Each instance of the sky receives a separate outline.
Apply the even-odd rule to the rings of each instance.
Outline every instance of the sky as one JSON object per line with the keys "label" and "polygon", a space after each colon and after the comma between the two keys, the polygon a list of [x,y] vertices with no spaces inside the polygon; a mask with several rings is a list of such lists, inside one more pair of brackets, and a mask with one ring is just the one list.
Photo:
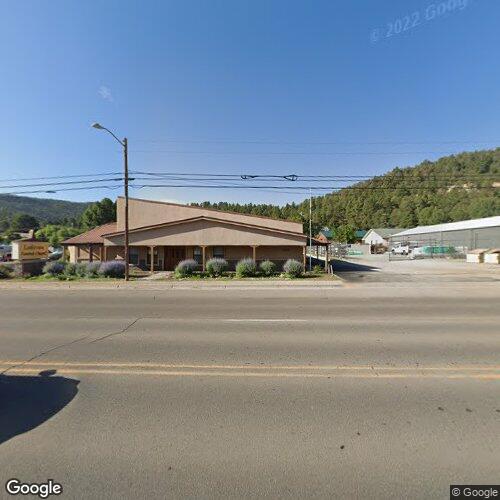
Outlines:
{"label": "sky", "polygon": [[[493,0],[366,0],[336,1],[250,0],[108,1],[28,0],[9,2],[0,2],[0,176],[3,186],[12,184],[3,179],[121,172],[123,163],[119,144],[103,132],[90,128],[92,122],[98,121],[129,141],[129,167],[132,171],[237,174],[378,175],[398,166],[408,166],[461,151],[500,146],[500,3]],[[283,203],[302,200],[307,194],[237,189],[133,188],[131,196],[181,202],[214,201]],[[36,196],[81,201],[118,196],[121,190],[85,189]],[[0,192],[15,191],[2,186]]]}

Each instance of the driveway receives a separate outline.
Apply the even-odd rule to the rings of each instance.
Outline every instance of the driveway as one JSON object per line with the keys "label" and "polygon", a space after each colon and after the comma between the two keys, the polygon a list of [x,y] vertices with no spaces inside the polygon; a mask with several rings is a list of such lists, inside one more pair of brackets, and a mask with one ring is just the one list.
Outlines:
{"label": "driveway", "polygon": [[407,283],[421,284],[426,283],[489,283],[500,282],[500,265],[470,264],[460,260],[434,259],[404,260],[390,261],[387,255],[374,255],[362,258],[352,258],[348,260],[332,260],[334,271],[340,278],[353,283],[386,283],[390,284]]}

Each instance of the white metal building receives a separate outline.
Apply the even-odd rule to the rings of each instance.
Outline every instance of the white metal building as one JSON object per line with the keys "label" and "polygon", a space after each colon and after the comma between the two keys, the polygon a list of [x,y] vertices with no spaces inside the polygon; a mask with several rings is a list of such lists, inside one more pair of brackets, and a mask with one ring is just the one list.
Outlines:
{"label": "white metal building", "polygon": [[399,242],[405,243],[409,242],[416,243],[420,245],[448,245],[458,247],[465,247],[469,250],[476,249],[496,248],[500,246],[500,216],[494,216],[485,218],[418,227],[393,234],[390,238],[392,244]]}
{"label": "white metal building", "polygon": [[389,240],[393,234],[398,233],[405,230],[402,228],[372,228],[363,236],[362,241],[364,244],[371,245],[378,245],[389,246]]}

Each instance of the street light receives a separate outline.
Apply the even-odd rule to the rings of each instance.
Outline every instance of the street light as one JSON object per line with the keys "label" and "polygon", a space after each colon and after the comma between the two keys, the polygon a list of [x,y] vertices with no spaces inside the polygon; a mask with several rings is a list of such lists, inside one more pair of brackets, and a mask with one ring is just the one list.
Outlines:
{"label": "street light", "polygon": [[128,183],[129,179],[128,172],[128,145],[127,138],[120,140],[115,134],[105,127],[96,122],[91,125],[92,126],[92,127],[99,130],[105,130],[123,147],[124,157],[124,186],[125,208],[125,240],[124,244],[125,274],[125,280],[129,281],[129,214],[128,191]]}

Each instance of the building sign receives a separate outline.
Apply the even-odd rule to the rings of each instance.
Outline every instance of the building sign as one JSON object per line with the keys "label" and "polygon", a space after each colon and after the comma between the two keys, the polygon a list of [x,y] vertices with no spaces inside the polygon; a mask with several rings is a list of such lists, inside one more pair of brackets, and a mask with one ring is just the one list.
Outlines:
{"label": "building sign", "polygon": [[13,243],[12,256],[13,260],[20,260],[22,261],[27,260],[48,259],[48,251],[49,243],[45,242],[33,241],[26,241],[20,240]]}

